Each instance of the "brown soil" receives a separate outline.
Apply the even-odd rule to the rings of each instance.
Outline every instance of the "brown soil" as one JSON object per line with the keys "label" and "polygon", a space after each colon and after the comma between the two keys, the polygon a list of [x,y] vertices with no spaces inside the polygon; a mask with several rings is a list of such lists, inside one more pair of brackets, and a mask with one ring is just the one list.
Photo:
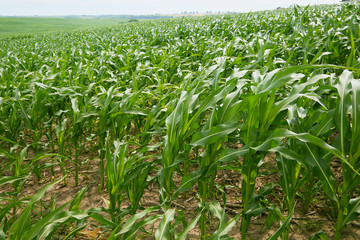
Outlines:
{"label": "brown soil", "polygon": [[[69,202],[76,194],[80,189],[88,185],[89,187],[81,203],[81,209],[87,210],[91,208],[102,207],[106,207],[106,201],[108,198],[106,190],[99,190],[100,180],[98,170],[99,160],[88,155],[83,155],[80,160],[88,162],[83,164],[80,173],[79,187],[75,187],[73,176],[69,176],[67,185],[60,183],[46,193],[43,199],[45,203],[49,204],[55,201],[57,207]],[[334,233],[333,229],[334,221],[327,212],[329,208],[327,198],[319,198],[312,204],[308,213],[304,213],[302,208],[303,204],[299,197],[295,213],[292,222],[290,234],[290,239],[307,239],[319,231],[325,232],[331,239]],[[216,182],[224,187],[227,201],[226,210],[229,219],[242,212],[241,211],[241,199],[240,190],[241,176],[238,172],[231,170],[219,170],[216,178]],[[196,187],[181,196],[173,203],[173,207],[183,211],[189,220],[197,215],[198,203],[196,192]],[[25,196],[31,196],[46,184],[62,176],[59,167],[54,167],[55,177],[51,175],[49,168],[43,172],[43,180],[39,181],[33,175],[27,180],[22,194]],[[277,223],[269,229],[266,228],[266,214],[253,218],[249,232],[249,239],[266,239],[274,234],[279,226]],[[269,183],[279,183],[279,176],[276,170],[276,162],[273,155],[269,154],[265,159],[265,163],[262,167],[262,173],[257,180],[257,190]],[[103,229],[94,222],[94,224],[89,224],[87,228],[79,232],[76,239],[106,239],[109,233],[103,233]],[[144,194],[142,204],[144,207],[159,206],[159,195],[156,182],[152,182]],[[356,221],[354,224],[350,224],[344,232],[344,239],[360,239],[360,228]],[[279,198],[269,195],[268,200],[273,203],[279,204],[279,199],[281,202],[281,188],[275,185],[274,192]],[[235,239],[240,239],[240,221],[232,229],[229,235]],[[200,239],[200,230],[197,228],[190,232],[187,239]],[[209,224],[209,233],[213,232],[216,228],[217,220],[212,218]],[[7,184],[0,191],[0,193],[9,192],[13,191],[11,185]],[[181,177],[175,174],[174,181],[175,185],[179,185],[181,181]],[[221,192],[216,195],[217,200],[223,205]],[[156,229],[159,222],[156,222],[152,228]],[[337,169],[336,162],[332,166],[333,169]],[[151,235],[144,239],[154,239]],[[125,200],[124,207],[128,204]]]}

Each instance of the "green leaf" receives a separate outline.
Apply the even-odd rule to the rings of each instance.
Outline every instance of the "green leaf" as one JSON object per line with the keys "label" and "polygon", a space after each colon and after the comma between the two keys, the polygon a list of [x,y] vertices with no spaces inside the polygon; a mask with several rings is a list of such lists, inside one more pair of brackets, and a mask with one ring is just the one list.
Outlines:
{"label": "green leaf", "polygon": [[310,131],[311,134],[315,136],[320,136],[322,135],[334,127],[334,122],[333,118],[335,111],[334,109],[327,112],[323,115],[321,119]]}
{"label": "green leaf", "polygon": [[77,192],[76,196],[71,200],[69,208],[69,211],[72,211],[79,210],[80,205],[84,195],[86,192],[89,186],[82,188],[81,190]]}
{"label": "green leaf", "polygon": [[339,83],[337,87],[340,99],[338,103],[334,118],[335,124],[339,132],[340,144],[340,150],[343,155],[345,155],[345,153],[346,139],[350,128],[349,125],[349,121],[347,117],[348,110],[350,105],[349,105],[351,85],[350,84],[353,77],[352,73],[347,70],[345,70],[341,75],[339,79]]}
{"label": "green leaf", "polygon": [[191,188],[197,181],[202,175],[203,177],[204,172],[206,172],[207,168],[202,168],[200,169],[192,172],[186,175],[182,178],[182,181],[180,186],[176,191],[174,194],[174,196],[175,196],[179,193],[183,192]]}
{"label": "green leaf", "polygon": [[249,152],[249,148],[248,146],[244,146],[240,149],[231,149],[229,148],[225,149],[217,160],[212,162],[207,171],[206,174],[207,177],[211,176],[217,168],[221,163],[225,163],[236,160],[237,157],[244,157]]}
{"label": "green leaf", "polygon": [[68,234],[67,235],[63,240],[68,240],[74,237],[77,233],[85,228],[89,223],[89,222],[86,223],[78,227],[72,231]]}
{"label": "green leaf", "polygon": [[220,203],[217,201],[211,201],[209,204],[209,209],[212,214],[217,218],[218,218],[220,222],[218,227],[217,229],[211,237],[210,240],[215,240],[222,239],[222,237],[226,236],[230,230],[234,227],[240,218],[241,214],[238,215],[228,221],[227,220],[226,214],[224,209],[222,209]]}
{"label": "green leaf", "polygon": [[315,236],[309,237],[309,240],[328,240],[328,238],[326,234],[322,231],[320,231],[318,232],[314,235]]}
{"label": "green leaf", "polygon": [[158,240],[165,240],[170,239],[170,227],[172,220],[173,222],[175,211],[175,209],[170,209],[166,211],[164,217],[161,221],[157,230],[155,233],[155,239]]}
{"label": "green leaf", "polygon": [[[130,240],[135,239],[137,233],[141,228],[142,230],[144,226],[152,224],[154,222],[160,218],[162,217],[159,215],[153,215],[139,222],[132,226],[132,228],[128,232],[123,235],[123,239],[128,239]],[[120,234],[115,234],[115,239],[118,239],[119,235]]]}
{"label": "green leaf", "polygon": [[201,217],[202,210],[191,222],[180,234],[176,239],[177,240],[186,240],[187,238],[188,233],[193,229],[195,228],[197,223]]}
{"label": "green leaf", "polygon": [[119,234],[123,234],[131,230],[133,226],[137,220],[143,218],[143,217],[151,212],[158,210],[160,209],[157,207],[151,207],[153,208],[148,208],[144,210],[139,213],[136,214],[130,218],[126,222],[123,226],[121,230],[120,232],[119,230]]}
{"label": "green leaf", "polygon": [[0,140],[5,141],[11,143],[15,145],[19,144],[7,138],[0,135]]}
{"label": "green leaf", "polygon": [[210,239],[222,239],[222,237],[226,236],[233,227],[234,227],[241,217],[241,214],[238,215],[231,219],[225,224],[220,227],[222,228],[218,228],[214,234]]}
{"label": "green leaf", "polygon": [[249,153],[249,148],[248,146],[244,146],[239,149],[235,149],[229,148],[224,149],[217,162],[221,163],[225,163],[227,162],[232,161],[238,157],[242,157]]}
{"label": "green leaf", "polygon": [[219,202],[217,201],[211,201],[209,204],[209,209],[212,214],[213,215],[220,220],[221,220],[221,219],[223,215],[223,210]]}
{"label": "green leaf", "polygon": [[360,176],[360,174],[348,161],[342,154],[339,150],[331,146],[325,142],[321,139],[317,137],[307,133],[302,133],[298,134],[288,130],[284,129],[275,129],[271,137],[263,143],[257,147],[253,147],[254,150],[259,151],[263,151],[271,148],[273,142],[279,143],[282,139],[290,137],[295,138],[305,143],[310,143],[315,145],[330,153],[339,158],[339,160],[349,167],[353,172],[359,176]]}
{"label": "green leaf", "polygon": [[343,222],[345,224],[351,223],[352,222],[357,219],[360,214],[360,197],[356,197],[358,198],[354,198],[349,201],[348,209],[348,213],[345,218]]}
{"label": "green leaf", "polygon": [[146,116],[148,115],[148,111],[139,109],[120,109],[120,111],[118,111],[115,113],[111,114],[112,119],[113,118],[119,115],[126,114],[137,115]]}
{"label": "green leaf", "polygon": [[356,62],[356,54],[355,49],[356,51],[355,43],[353,35],[353,25],[354,24],[350,23],[349,30],[350,34],[351,50],[349,55],[347,59],[347,66],[349,67],[353,67]]}
{"label": "green leaf", "polygon": [[18,181],[19,180],[25,179],[29,177],[29,175],[22,175],[20,176],[1,176],[0,179],[0,186]]}
{"label": "green leaf", "polygon": [[11,227],[9,231],[9,235],[10,239],[18,240],[22,240],[26,233],[28,231],[31,224],[31,211],[34,204],[44,196],[45,192],[64,179],[62,178],[58,180],[47,185],[38,191],[30,200],[18,219],[17,220]]}
{"label": "green leaf", "polygon": [[26,240],[30,240],[35,238],[36,237],[39,239],[44,239],[50,235],[53,231],[66,222],[71,218],[75,218],[79,220],[82,219],[86,218],[88,215],[81,212],[74,211],[68,212],[70,211],[65,211],[63,210],[68,203],[67,203],[56,209],[48,214],[34,225],[32,226],[30,230],[26,232],[26,234],[22,239]]}
{"label": "green leaf", "polygon": [[53,236],[55,231],[59,229],[59,227],[65,224],[72,224],[70,223],[74,221],[79,222],[83,222],[88,216],[88,215],[81,212],[75,211],[70,211],[72,212],[67,211],[63,211],[58,215],[58,219],[56,220],[52,223],[47,225],[46,228],[39,237],[39,239],[43,239],[48,238]]}
{"label": "green leaf", "polygon": [[2,228],[0,226],[0,240],[5,240],[5,236],[6,237],[4,232]]}
{"label": "green leaf", "polygon": [[323,159],[318,155],[317,150],[317,149],[307,143],[304,143],[305,147],[305,153],[306,159],[310,165],[314,168],[316,176],[323,182],[324,190],[331,199],[337,202],[338,202],[338,198],[336,192],[337,181],[336,180],[332,172],[331,173],[330,165]]}
{"label": "green leaf", "polygon": [[190,145],[197,146],[204,146],[221,141],[225,140],[225,137],[237,129],[238,129],[238,125],[232,125],[234,124],[230,125],[220,125],[213,127],[212,127],[208,130],[206,130],[199,132],[194,135],[190,144]]}
{"label": "green leaf", "polygon": [[109,220],[103,216],[97,213],[92,213],[88,215],[96,221],[104,225],[105,226],[112,228],[116,228],[117,226],[117,224]]}
{"label": "green leaf", "polygon": [[277,240],[279,238],[283,231],[285,231],[288,227],[290,225],[291,219],[294,213],[295,207],[295,205],[292,210],[289,212],[287,217],[283,223],[282,223],[280,227],[274,234],[274,235],[267,239],[268,240]]}
{"label": "green leaf", "polygon": [[291,67],[282,69],[277,69],[269,73],[265,78],[265,79],[258,84],[255,93],[257,94],[270,91],[273,89],[278,88],[287,82],[290,81],[298,80],[304,77],[304,75],[298,75],[294,73],[298,72],[304,68],[303,66],[295,66]]}
{"label": "green leaf", "polygon": [[352,156],[352,162],[355,163],[360,156],[360,80],[352,80],[352,116],[351,114],[352,120],[352,129],[351,146],[350,153]]}

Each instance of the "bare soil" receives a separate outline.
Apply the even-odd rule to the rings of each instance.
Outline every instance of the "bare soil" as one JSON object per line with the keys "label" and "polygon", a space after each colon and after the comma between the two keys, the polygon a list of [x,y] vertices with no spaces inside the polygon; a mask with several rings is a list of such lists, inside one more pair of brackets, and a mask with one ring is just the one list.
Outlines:
{"label": "bare soil", "polygon": [[[105,189],[100,189],[99,164],[99,160],[89,155],[84,155],[80,158],[84,163],[81,168],[78,188],[75,186],[74,177],[70,175],[66,186],[62,182],[58,184],[52,189],[47,192],[43,199],[45,203],[49,205],[54,204],[58,207],[68,202],[75,196],[78,191],[84,187],[89,186],[81,204],[81,209],[87,210],[93,208],[102,207],[106,207],[107,193]],[[317,197],[307,213],[304,213],[304,205],[301,199],[297,199],[297,204],[296,211],[291,223],[290,239],[307,239],[311,236],[320,231],[325,233],[332,239],[334,233],[333,228],[334,224],[334,220],[329,212],[329,201],[322,197]],[[226,211],[230,219],[240,213],[242,208],[240,191],[241,185],[241,174],[232,170],[219,170],[215,181],[222,186],[226,195]],[[39,180],[33,175],[29,177],[22,192],[23,196],[31,196],[46,184],[61,177],[62,175],[59,167],[54,167],[55,176],[52,175],[50,170],[48,169],[43,172],[43,180]],[[266,239],[274,234],[280,225],[275,224],[269,229],[266,228],[266,214],[253,218],[249,232],[248,239]],[[198,202],[195,188],[182,195],[173,203],[173,207],[177,209],[181,209],[185,214],[190,219],[196,216],[198,207]],[[265,163],[262,167],[262,173],[257,180],[257,190],[269,183],[279,183],[279,176],[276,170],[276,161],[273,155],[269,154],[265,159]],[[95,221],[85,229],[79,232],[75,239],[105,239],[110,233],[103,230]],[[143,197],[142,204],[144,207],[159,206],[159,194],[155,180],[150,184]],[[360,225],[356,222],[349,225],[343,234],[344,239],[360,239]],[[269,195],[268,200],[273,203],[279,204],[281,200],[281,190],[280,186],[274,186],[274,195]],[[231,230],[229,236],[235,239],[240,239],[240,221]],[[200,239],[200,230],[197,227],[188,234],[188,239]],[[210,233],[214,232],[218,223],[216,219],[211,219],[208,228]],[[13,191],[10,184],[4,186],[0,189],[0,193],[9,192]],[[181,177],[175,174],[174,181],[175,185],[179,185],[181,181]],[[221,191],[216,197],[223,207]],[[331,166],[335,171],[339,166],[335,160]],[[159,223],[157,222],[149,228],[155,229]],[[153,239],[153,236],[149,236],[144,239]],[[125,200],[124,207],[129,204]],[[338,173],[335,177],[342,178]],[[278,198],[274,197],[276,194]]]}

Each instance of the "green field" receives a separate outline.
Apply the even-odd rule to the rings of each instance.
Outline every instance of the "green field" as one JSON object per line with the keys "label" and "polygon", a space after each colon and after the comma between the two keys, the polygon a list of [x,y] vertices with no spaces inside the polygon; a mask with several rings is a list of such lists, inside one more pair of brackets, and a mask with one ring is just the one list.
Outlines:
{"label": "green field", "polygon": [[72,30],[82,30],[96,27],[111,26],[115,26],[129,21],[129,19],[97,19],[91,18],[87,19],[81,18],[72,19],[56,17],[0,17],[0,37],[19,34],[28,34],[49,33],[62,32]]}
{"label": "green field", "polygon": [[[82,20],[82,27],[77,20],[51,20],[59,23],[59,32],[49,25],[42,27],[55,33],[4,36],[0,41],[0,240],[67,239],[150,239],[163,240],[208,239],[212,240],[229,239],[355,239],[359,238],[360,185],[360,3],[307,7],[296,6],[284,10],[127,23],[95,28],[95,20]],[[73,31],[63,31],[65,26],[75,23]],[[43,19],[31,19],[41,26],[47,22]],[[19,24],[19,31],[33,31]]]}

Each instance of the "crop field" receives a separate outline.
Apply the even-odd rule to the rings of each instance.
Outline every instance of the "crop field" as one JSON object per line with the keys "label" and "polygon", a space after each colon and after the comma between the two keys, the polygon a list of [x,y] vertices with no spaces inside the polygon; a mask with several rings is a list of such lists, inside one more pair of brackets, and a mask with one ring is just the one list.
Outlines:
{"label": "crop field", "polygon": [[352,3],[331,6],[295,7],[282,10],[229,15],[137,22],[88,30],[0,38],[0,240],[65,239],[276,239],[359,239],[360,184],[360,5]]}
{"label": "crop field", "polygon": [[108,26],[113,26],[121,24],[129,21],[129,19],[97,19],[91,18],[87,19],[83,18],[75,18],[73,19],[61,17],[0,17],[0,38],[15,36],[20,34],[23,35],[35,34],[44,33],[57,33],[67,31],[72,31]]}

